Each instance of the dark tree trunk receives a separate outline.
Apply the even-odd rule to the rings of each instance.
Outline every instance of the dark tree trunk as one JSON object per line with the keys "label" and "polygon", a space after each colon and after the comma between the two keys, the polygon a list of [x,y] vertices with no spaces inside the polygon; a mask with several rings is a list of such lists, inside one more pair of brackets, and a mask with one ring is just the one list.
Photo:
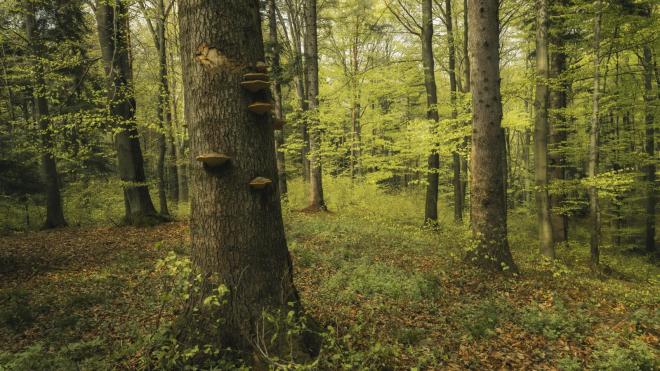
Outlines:
{"label": "dark tree trunk", "polygon": [[[445,0],[445,7],[447,34],[449,54],[449,68],[450,90],[451,118],[454,122],[457,118],[456,97],[458,92],[456,70],[456,55],[455,40],[453,30],[451,0]],[[461,175],[461,159],[457,150],[452,153],[453,184],[454,202],[454,220],[457,222],[462,222],[463,216],[463,201]]]}
{"label": "dark tree trunk", "polygon": [[645,246],[647,251],[651,252],[655,252],[655,218],[656,204],[655,185],[656,179],[654,114],[654,105],[656,97],[653,91],[653,80],[654,66],[652,58],[652,52],[650,46],[644,46],[643,51],[643,57],[645,97],[645,151],[648,156],[648,163],[644,168],[646,184],[646,214],[645,237]]}
{"label": "dark tree trunk", "polygon": [[[280,201],[276,188],[271,184],[262,189],[254,189],[250,184],[258,176],[276,181],[277,176],[272,121],[269,115],[259,115],[248,110],[248,105],[270,99],[269,91],[251,93],[240,87],[245,73],[256,72],[257,62],[265,61],[258,0],[180,0],[179,5],[180,39],[185,92],[185,116],[189,126],[192,157],[211,152],[222,153],[230,157],[229,162],[214,169],[195,161],[191,165],[191,241],[193,269],[202,276],[200,292],[192,290],[188,308],[181,321],[182,339],[187,342],[227,346],[250,353],[256,360],[262,350],[278,356],[285,356],[285,341],[276,341],[272,347],[268,346],[276,328],[263,319],[264,312],[285,316],[292,309],[300,313],[300,301],[292,279],[292,267],[285,237]],[[203,299],[214,292],[221,284],[229,290],[223,306],[203,305]],[[280,329],[278,340],[286,336],[286,330]],[[306,350],[296,341],[297,350]],[[271,349],[259,349],[260,345]]]}
{"label": "dark tree trunk", "polygon": [[33,113],[34,119],[39,125],[40,131],[42,149],[41,160],[41,173],[46,189],[46,218],[43,227],[48,229],[53,228],[63,227],[67,225],[64,215],[61,196],[59,186],[59,176],[57,170],[56,160],[53,153],[53,142],[51,136],[51,132],[48,102],[42,93],[34,93],[34,91],[38,91],[45,86],[45,81],[43,77],[43,68],[38,59],[41,52],[41,45],[39,37],[34,35],[35,19],[35,10],[31,0],[24,1],[26,39],[33,55],[35,73],[35,77],[33,93],[34,105]]}
{"label": "dark tree trunk", "polygon": [[[594,52],[593,91],[592,100],[593,104],[592,111],[591,126],[589,136],[589,147],[588,176],[594,181],[597,174],[599,158],[598,144],[599,142],[600,118],[599,102],[600,96],[600,43],[601,21],[601,0],[598,0],[595,4],[594,27]],[[599,265],[600,247],[600,233],[601,229],[599,200],[597,187],[592,185],[588,187],[590,211],[589,210],[591,264],[595,267]]]}
{"label": "dark tree trunk", "polygon": [[[281,81],[282,69],[280,63],[280,45],[278,40],[277,27],[276,4],[275,0],[269,0],[269,26],[271,54],[272,59],[271,64],[273,80],[272,88],[275,106],[275,118],[283,121],[284,117],[282,110],[282,100]],[[275,144],[276,158],[278,177],[278,189],[281,196],[286,196],[287,192],[287,180],[285,162],[285,155],[283,151],[284,139],[284,133],[283,129],[275,132]]]}
{"label": "dark tree trunk", "polygon": [[534,150],[535,166],[535,192],[539,243],[541,254],[552,259],[556,258],[553,239],[553,232],[551,223],[550,204],[548,193],[548,132],[549,72],[548,37],[548,0],[537,0],[536,5],[537,10],[536,51],[536,84],[535,107]]}
{"label": "dark tree trunk", "polygon": [[144,163],[136,124],[134,118],[136,105],[132,85],[132,68],[130,58],[128,27],[128,17],[126,5],[121,2],[109,2],[98,0],[96,6],[96,14],[98,34],[107,78],[107,90],[111,118],[121,130],[116,134],[115,143],[117,148],[119,176],[123,183],[126,212],[126,223],[141,223],[158,215],[149,194],[144,169]]}
{"label": "dark tree trunk", "polygon": [[468,0],[469,19],[472,29],[469,39],[472,66],[471,71],[473,115],[471,185],[471,219],[473,235],[477,242],[475,249],[468,254],[468,259],[476,265],[489,270],[516,272],[517,268],[510,253],[507,237],[506,195],[504,189],[503,159],[504,141],[504,133],[501,126],[502,114],[502,105],[500,92],[499,55],[499,37],[498,0]]}
{"label": "dark tree trunk", "polygon": [[317,21],[317,7],[316,0],[307,0],[305,16],[306,18],[306,29],[305,38],[306,44],[305,53],[306,57],[305,60],[308,71],[308,102],[312,117],[309,135],[310,165],[310,203],[308,207],[309,210],[326,210],[323,192],[322,179],[322,168],[320,160],[320,133],[317,127],[318,120],[318,96],[319,92],[318,69]]}
{"label": "dark tree trunk", "polygon": [[[432,121],[431,132],[432,137],[434,137],[439,119],[437,108],[437,94],[433,50],[433,45],[432,0],[423,0],[422,5],[422,30],[421,34],[422,48],[422,55],[427,103],[427,118]],[[424,220],[425,224],[433,224],[437,223],[438,215],[437,209],[439,177],[438,171],[439,167],[439,155],[435,147],[438,144],[434,142],[432,151],[428,158],[428,165],[427,184],[425,204],[425,213]]]}

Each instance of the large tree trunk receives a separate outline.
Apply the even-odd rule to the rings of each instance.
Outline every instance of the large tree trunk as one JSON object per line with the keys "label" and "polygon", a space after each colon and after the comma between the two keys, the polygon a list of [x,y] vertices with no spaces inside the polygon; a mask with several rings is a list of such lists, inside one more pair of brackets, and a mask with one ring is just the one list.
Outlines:
{"label": "large tree trunk", "polygon": [[[550,62],[550,71],[554,87],[550,93],[550,110],[549,115],[551,119],[549,142],[549,163],[551,180],[562,181],[566,179],[566,173],[565,169],[566,163],[562,147],[567,138],[567,127],[565,110],[568,104],[568,94],[569,84],[564,76],[567,66],[567,56],[564,50],[564,33],[560,31],[563,26],[563,22],[552,26],[553,32],[560,32],[560,35],[550,36],[552,47]],[[551,222],[553,233],[553,239],[556,244],[568,241],[568,215],[560,214],[551,210]],[[561,207],[565,197],[561,193],[550,196],[551,209]]]}
{"label": "large tree trunk", "polygon": [[[283,120],[282,101],[281,81],[282,69],[280,63],[280,45],[278,40],[277,27],[276,3],[275,0],[269,0],[269,26],[271,54],[272,59],[271,64],[273,80],[272,87],[275,106],[275,118],[279,120]],[[281,197],[287,195],[287,180],[285,162],[285,155],[283,151],[284,139],[284,128],[275,132],[275,144],[276,158],[278,177],[278,188]]]}
{"label": "large tree trunk", "polygon": [[555,253],[550,213],[550,203],[548,193],[548,114],[549,92],[549,66],[548,43],[548,0],[537,0],[536,61],[536,80],[534,145],[535,171],[535,188],[537,219],[540,248],[541,254],[551,259],[555,259]]}
{"label": "large tree trunk", "polygon": [[31,0],[24,1],[26,39],[33,55],[35,74],[33,93],[34,104],[33,113],[34,119],[39,125],[41,133],[42,150],[41,159],[41,173],[46,189],[46,219],[43,226],[45,228],[54,228],[63,227],[67,225],[64,215],[59,185],[59,177],[55,158],[53,154],[53,144],[50,131],[51,132],[48,103],[43,93],[34,93],[40,90],[46,85],[43,76],[43,67],[37,58],[41,52],[40,39],[34,35],[34,28],[36,23],[34,6]]}
{"label": "large tree trunk", "polygon": [[[423,65],[427,103],[427,118],[432,122],[431,127],[431,135],[434,139],[439,119],[437,107],[437,94],[433,50],[433,41],[432,0],[423,0],[422,5],[422,30],[421,34],[422,48],[422,61]],[[439,154],[434,147],[428,158],[428,165],[427,184],[425,204],[425,213],[424,220],[425,224],[433,224],[437,223],[438,215],[437,209],[439,178]],[[433,147],[437,145],[433,138]]]}
{"label": "large tree trunk", "polygon": [[99,40],[107,78],[107,91],[110,108],[110,113],[120,130],[116,135],[115,142],[117,148],[119,176],[123,183],[126,213],[125,218],[127,223],[142,223],[146,220],[158,216],[151,199],[146,181],[142,151],[140,145],[137,127],[134,118],[136,105],[132,85],[132,68],[130,58],[130,53],[127,6],[122,2],[110,2],[99,0],[96,5],[96,15]]}
{"label": "large tree trunk", "polygon": [[504,133],[501,126],[502,114],[502,106],[499,82],[499,37],[498,0],[468,0],[469,21],[472,26],[469,39],[472,66],[471,71],[473,115],[471,174],[471,218],[473,235],[477,243],[475,249],[468,254],[468,259],[478,266],[489,270],[516,272],[517,268],[510,253],[507,237],[506,195],[504,189],[503,159],[504,141]]}
{"label": "large tree trunk", "polygon": [[652,58],[652,52],[650,46],[644,46],[643,51],[644,82],[645,92],[645,150],[648,157],[648,163],[644,168],[646,184],[646,214],[645,237],[645,247],[648,252],[655,252],[655,223],[656,197],[655,193],[656,171],[654,116],[654,103],[656,96],[653,92],[653,80],[654,66]]}
{"label": "large tree trunk", "polygon": [[306,44],[305,53],[306,57],[305,60],[308,70],[308,96],[309,109],[313,117],[311,121],[309,136],[310,164],[310,203],[308,207],[309,210],[326,210],[323,192],[322,179],[322,168],[320,160],[320,133],[317,127],[318,119],[318,96],[319,92],[318,69],[317,21],[317,7],[316,0],[307,0],[306,5],[306,29],[305,38]]}
{"label": "large tree trunk", "polygon": [[[601,0],[598,0],[595,4],[594,29],[594,54],[593,97],[592,95],[593,104],[589,142],[588,176],[593,183],[597,174],[599,155],[598,149],[600,118],[599,104],[600,86],[600,42],[601,20]],[[589,215],[590,223],[590,242],[591,262],[594,267],[599,264],[600,227],[600,216],[598,191],[595,185],[590,185],[588,190],[590,210]]]}
{"label": "large tree trunk", "polygon": [[[449,68],[450,90],[451,118],[454,122],[457,118],[456,98],[458,93],[456,67],[456,55],[455,40],[453,30],[451,0],[445,0],[445,7],[447,34],[449,54]],[[461,177],[461,159],[458,151],[454,151],[452,155],[453,181],[454,205],[454,220],[457,222],[462,222],[463,214],[463,201]]]}
{"label": "large tree trunk", "polygon": [[[191,163],[192,204],[191,209],[191,254],[194,270],[202,276],[201,290],[192,289],[188,308],[181,322],[182,340],[200,345],[212,344],[248,352],[256,358],[263,352],[284,357],[286,330],[280,329],[277,342],[270,346],[275,327],[263,318],[265,311],[280,319],[292,309],[300,314],[300,301],[292,280],[292,267],[285,237],[280,201],[276,188],[271,184],[259,189],[251,185],[258,176],[276,181],[277,175],[273,132],[271,116],[252,113],[247,106],[255,102],[267,102],[271,95],[267,89],[252,94],[240,86],[245,74],[257,71],[257,62],[264,61],[264,48],[261,30],[258,0],[181,0],[179,4],[180,36],[185,93],[185,116],[189,125],[192,157],[212,152],[222,153],[230,157],[229,162],[216,168],[196,162]],[[224,299],[227,303],[217,306],[203,304],[204,298],[215,293],[221,284],[229,290]],[[294,345],[297,350],[305,350],[297,340]]]}

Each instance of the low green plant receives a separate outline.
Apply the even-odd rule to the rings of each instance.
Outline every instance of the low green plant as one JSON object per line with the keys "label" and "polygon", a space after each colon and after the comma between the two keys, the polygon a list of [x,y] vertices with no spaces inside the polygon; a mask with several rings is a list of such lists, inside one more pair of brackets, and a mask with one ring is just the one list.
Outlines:
{"label": "low green plant", "polygon": [[657,350],[638,338],[633,338],[624,342],[624,344],[613,344],[609,342],[602,341],[596,344],[596,350],[592,353],[593,361],[593,369],[612,371],[624,370],[629,371],[650,371],[657,370],[660,365],[658,361],[660,355]]}
{"label": "low green plant", "polygon": [[508,318],[509,314],[504,303],[497,299],[488,299],[473,305],[464,307],[459,317],[459,321],[472,338],[486,338],[495,334],[495,330],[502,320]]}
{"label": "low green plant", "polygon": [[554,305],[548,308],[542,308],[536,304],[529,305],[522,310],[520,318],[520,322],[523,327],[530,332],[540,334],[552,340],[562,337],[573,338],[579,338],[590,328],[591,320],[587,314],[579,310],[571,311],[567,308],[561,300],[555,299]]}

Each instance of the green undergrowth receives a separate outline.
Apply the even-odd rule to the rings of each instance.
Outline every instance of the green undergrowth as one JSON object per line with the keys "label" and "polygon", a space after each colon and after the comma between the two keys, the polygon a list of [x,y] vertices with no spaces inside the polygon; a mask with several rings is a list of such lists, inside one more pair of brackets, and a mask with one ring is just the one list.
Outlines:
{"label": "green undergrowth", "polygon": [[[373,185],[355,185],[349,180],[327,179],[324,184],[329,212],[306,213],[306,186],[300,181],[291,181],[288,199],[283,206],[287,237],[295,268],[295,280],[308,315],[315,317],[324,329],[321,356],[311,365],[275,360],[282,366],[305,369],[500,369],[557,369],[657,370],[660,329],[658,270],[644,255],[630,255],[605,241],[601,256],[609,272],[594,274],[588,266],[589,254],[585,232],[577,221],[576,239],[558,249],[558,260],[551,262],[538,257],[532,211],[520,208],[511,211],[509,220],[510,246],[522,273],[516,277],[503,277],[477,271],[463,262],[465,248],[470,246],[468,223],[454,224],[447,194],[441,200],[438,228],[422,228],[423,188],[397,194],[384,192]],[[177,305],[174,293],[180,288],[170,268],[185,260],[188,253],[187,225],[181,221],[147,228],[119,227],[77,228],[2,237],[0,244],[8,246],[0,254],[0,370],[71,370],[178,368],[192,353],[205,350],[169,348],[163,329],[171,322]],[[186,208],[179,205],[179,220],[187,219]],[[105,217],[98,213],[96,225]]]}

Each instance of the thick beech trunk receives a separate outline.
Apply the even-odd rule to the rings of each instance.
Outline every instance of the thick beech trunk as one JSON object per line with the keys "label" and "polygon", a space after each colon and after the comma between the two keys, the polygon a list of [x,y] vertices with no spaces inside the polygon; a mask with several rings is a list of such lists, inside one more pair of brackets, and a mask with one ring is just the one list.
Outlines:
{"label": "thick beech trunk", "polygon": [[132,85],[132,68],[130,59],[127,6],[122,2],[109,2],[102,0],[98,0],[96,6],[96,16],[99,39],[107,80],[107,91],[111,116],[120,131],[116,134],[115,143],[117,148],[119,176],[123,183],[125,207],[126,211],[126,223],[141,223],[146,218],[155,217],[157,213],[153,205],[146,182],[142,152],[140,145],[137,127],[134,118],[136,105]]}
{"label": "thick beech trunk", "polygon": [[[277,119],[283,120],[281,83],[280,83],[282,71],[280,63],[280,45],[278,40],[277,27],[276,3],[275,0],[269,0],[269,39],[271,49],[272,85],[275,108],[274,116]],[[281,197],[287,195],[287,180],[285,162],[285,155],[283,151],[284,139],[284,132],[283,129],[275,132],[275,144],[276,158],[278,177],[278,188]]]}
{"label": "thick beech trunk", "polygon": [[499,37],[498,0],[469,0],[468,8],[469,14],[469,21],[472,26],[469,39],[469,48],[471,55],[471,70],[473,117],[471,168],[471,218],[473,235],[476,241],[476,248],[468,254],[468,259],[478,266],[490,270],[516,272],[517,268],[510,253],[507,237],[506,195],[504,189],[503,158],[504,144],[504,133],[501,126],[502,114],[502,106],[499,83],[500,79],[499,68]]}
{"label": "thick beech trunk", "polygon": [[[431,136],[434,137],[436,132],[439,119],[437,107],[437,91],[435,77],[435,72],[433,50],[433,42],[432,0],[423,0],[422,5],[422,30],[421,34],[422,48],[422,61],[423,65],[427,103],[427,118],[432,122],[431,127]],[[432,224],[437,223],[438,215],[437,207],[438,199],[439,173],[438,175],[439,163],[439,154],[434,147],[429,155],[428,160],[427,188],[426,191],[424,222]],[[433,147],[437,145],[433,138]]]}
{"label": "thick beech trunk", "polygon": [[[244,74],[256,71],[256,62],[265,61],[258,0],[180,0],[179,5],[180,37],[185,93],[185,116],[189,126],[192,158],[207,152],[224,153],[232,159],[219,168],[209,168],[196,161],[191,162],[191,253],[194,270],[203,277],[200,292],[192,290],[188,309],[181,321],[182,340],[201,345],[210,343],[251,353],[257,359],[263,351],[280,357],[288,354],[283,341],[270,342],[276,328],[262,317],[265,312],[285,316],[291,310],[300,312],[300,301],[292,280],[292,267],[285,237],[280,201],[274,183],[262,189],[254,189],[248,184],[258,176],[277,181],[273,123],[271,117],[250,112],[246,107],[256,101],[267,101],[271,95],[269,91],[251,93],[240,86]],[[230,291],[224,297],[227,303],[217,306],[203,304],[204,299],[220,286],[224,285]],[[277,338],[281,340],[286,336],[287,330],[280,328]],[[304,347],[297,341],[293,348],[303,351]]]}
{"label": "thick beech trunk", "polygon": [[549,78],[548,33],[548,0],[537,0],[536,5],[537,9],[536,52],[536,80],[534,146],[535,170],[535,189],[539,243],[541,254],[552,259],[556,258],[553,239],[553,232],[551,223],[550,204],[548,193],[548,128]]}
{"label": "thick beech trunk", "polygon": [[308,81],[308,87],[307,98],[312,117],[309,128],[310,172],[310,196],[308,210],[326,210],[322,182],[322,168],[320,160],[320,133],[317,127],[318,121],[318,96],[319,92],[318,69],[317,19],[317,5],[316,0],[307,0],[305,16],[306,17],[305,50],[305,61],[308,71],[307,77]]}
{"label": "thick beech trunk", "polygon": [[[42,93],[37,93],[33,92],[33,118],[39,124],[39,128],[41,132],[41,143],[42,147],[41,162],[41,173],[46,189],[46,219],[43,226],[45,228],[54,228],[63,227],[67,225],[64,215],[61,196],[59,186],[59,176],[57,170],[56,160],[53,154],[53,142],[51,136],[51,132],[48,102]],[[26,39],[33,55],[35,74],[35,90],[40,91],[45,85],[45,81],[43,77],[43,68],[38,60],[41,48],[39,38],[34,36],[34,28],[36,23],[34,7],[32,1],[24,1]]]}

